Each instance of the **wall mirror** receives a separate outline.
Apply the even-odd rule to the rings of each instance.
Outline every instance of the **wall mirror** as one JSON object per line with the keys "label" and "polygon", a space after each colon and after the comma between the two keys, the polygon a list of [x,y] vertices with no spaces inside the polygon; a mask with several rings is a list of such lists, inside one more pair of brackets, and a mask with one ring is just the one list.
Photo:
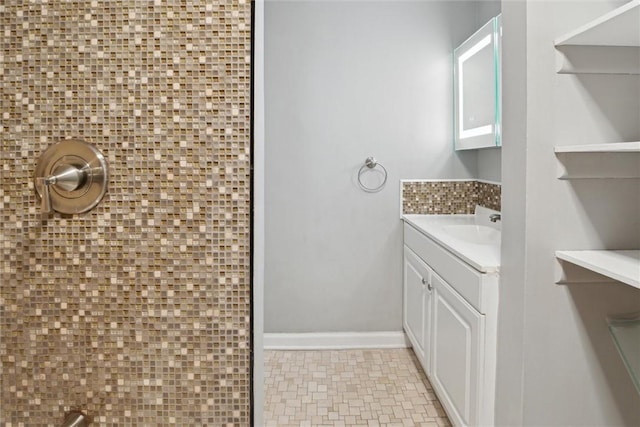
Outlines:
{"label": "wall mirror", "polygon": [[502,31],[501,15],[492,19],[454,50],[454,122],[455,150],[462,150],[501,146],[501,35]]}

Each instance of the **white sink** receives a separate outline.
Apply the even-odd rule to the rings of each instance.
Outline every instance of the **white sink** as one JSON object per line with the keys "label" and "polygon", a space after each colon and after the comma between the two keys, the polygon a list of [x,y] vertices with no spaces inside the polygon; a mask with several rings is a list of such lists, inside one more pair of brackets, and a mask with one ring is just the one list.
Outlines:
{"label": "white sink", "polygon": [[453,237],[474,244],[478,244],[489,245],[500,244],[501,235],[500,231],[490,227],[481,225],[451,225],[449,226],[444,226],[442,231],[444,231]]}
{"label": "white sink", "polygon": [[403,215],[403,219],[419,231],[452,253],[477,270],[484,273],[499,272],[500,258],[501,236],[500,223],[490,223],[490,215],[500,213],[477,205],[475,215],[429,215],[409,214]]}

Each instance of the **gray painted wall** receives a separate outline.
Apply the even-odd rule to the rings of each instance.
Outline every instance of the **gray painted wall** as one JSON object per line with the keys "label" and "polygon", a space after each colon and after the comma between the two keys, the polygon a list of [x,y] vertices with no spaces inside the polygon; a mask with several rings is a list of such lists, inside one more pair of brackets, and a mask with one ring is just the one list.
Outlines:
{"label": "gray painted wall", "polygon": [[[475,5],[458,1],[383,2],[267,1],[265,9],[266,191],[265,332],[401,331],[402,230],[399,215],[399,180],[406,178],[468,178],[477,176],[477,154],[472,152],[457,154],[452,151],[452,49],[475,29]],[[363,192],[356,184],[356,174],[367,156],[374,155],[388,170],[388,183],[382,191],[371,194]]]}
{"label": "gray painted wall", "polygon": [[607,331],[606,316],[640,310],[640,290],[621,284],[555,285],[558,266],[553,252],[560,249],[640,248],[640,180],[584,180],[562,181],[556,179],[557,161],[552,148],[559,145],[638,140],[640,136],[640,80],[639,76],[561,75],[555,74],[555,53],[553,39],[613,8],[622,2],[602,1],[578,2],[524,1],[503,3],[505,73],[504,77],[505,143],[503,150],[503,226],[496,420],[501,426],[597,426],[640,425],[640,400]]}

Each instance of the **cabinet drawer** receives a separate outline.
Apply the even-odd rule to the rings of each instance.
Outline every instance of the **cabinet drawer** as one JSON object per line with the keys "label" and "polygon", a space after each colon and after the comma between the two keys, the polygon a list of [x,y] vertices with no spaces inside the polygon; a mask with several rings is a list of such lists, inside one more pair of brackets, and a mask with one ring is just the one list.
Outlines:
{"label": "cabinet drawer", "polygon": [[468,265],[444,248],[426,236],[409,224],[404,223],[404,239],[405,245],[415,252],[419,257],[426,261],[429,266],[455,289],[464,299],[481,313],[485,314],[487,307],[483,287],[483,275]]}

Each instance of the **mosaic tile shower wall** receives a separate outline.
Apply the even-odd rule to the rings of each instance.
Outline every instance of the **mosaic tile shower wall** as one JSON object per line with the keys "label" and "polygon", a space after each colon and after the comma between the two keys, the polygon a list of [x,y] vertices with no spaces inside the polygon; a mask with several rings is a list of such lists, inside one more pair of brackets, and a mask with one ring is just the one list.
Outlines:
{"label": "mosaic tile shower wall", "polygon": [[467,181],[408,181],[402,181],[401,201],[403,214],[472,214],[477,204],[497,211],[501,210],[501,185],[471,180]]}
{"label": "mosaic tile shower wall", "polygon": [[[6,0],[0,4],[1,49],[0,54],[0,175],[0,426],[59,426],[65,411],[75,407],[87,410],[98,426],[249,425],[250,409],[250,234],[250,71],[251,5],[249,0],[18,1]],[[96,145],[108,159],[111,176],[108,193],[95,209],[83,215],[41,217],[32,182],[37,156],[58,139],[78,137]]]}

